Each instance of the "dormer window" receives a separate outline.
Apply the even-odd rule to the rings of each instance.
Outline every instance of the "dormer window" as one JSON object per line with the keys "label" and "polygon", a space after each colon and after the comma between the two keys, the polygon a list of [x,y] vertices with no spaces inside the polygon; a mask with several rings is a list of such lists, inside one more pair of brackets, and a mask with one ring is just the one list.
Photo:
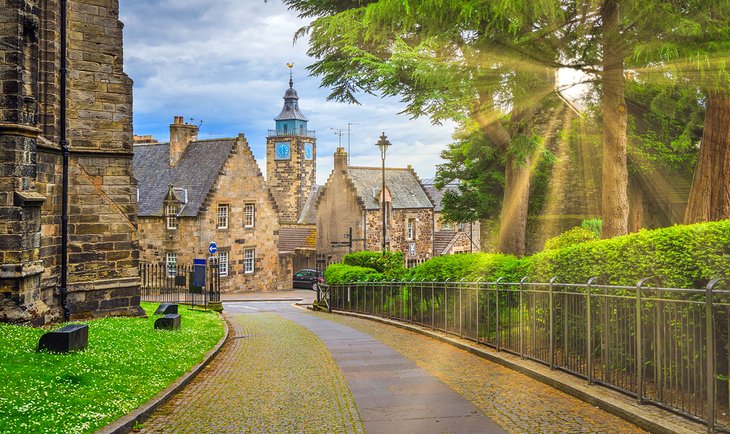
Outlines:
{"label": "dormer window", "polygon": [[171,203],[166,205],[165,213],[166,217],[167,229],[172,230],[177,229],[177,224],[178,204]]}

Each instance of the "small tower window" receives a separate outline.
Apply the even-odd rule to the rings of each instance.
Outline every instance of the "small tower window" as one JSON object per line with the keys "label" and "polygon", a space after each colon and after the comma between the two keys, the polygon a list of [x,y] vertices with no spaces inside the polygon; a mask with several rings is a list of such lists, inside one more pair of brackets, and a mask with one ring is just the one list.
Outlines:
{"label": "small tower window", "polygon": [[409,218],[407,222],[407,239],[410,240],[415,240],[416,228],[416,219],[414,218]]}
{"label": "small tower window", "polygon": [[166,217],[167,229],[173,230],[177,229],[178,224],[177,220],[178,208],[177,204],[173,203],[166,205]]}

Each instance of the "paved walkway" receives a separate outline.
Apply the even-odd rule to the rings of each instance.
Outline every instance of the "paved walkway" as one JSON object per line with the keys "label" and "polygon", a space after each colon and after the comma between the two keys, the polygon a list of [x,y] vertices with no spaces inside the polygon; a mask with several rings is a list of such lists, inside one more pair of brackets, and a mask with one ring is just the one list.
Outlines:
{"label": "paved walkway", "polygon": [[398,328],[362,319],[311,313],[292,307],[290,302],[259,302],[226,303],[225,307],[233,326],[231,333],[234,338],[214,361],[187,388],[159,410],[144,425],[144,432],[365,432],[371,433],[517,432],[641,432],[635,426],[534,380],[441,342]]}

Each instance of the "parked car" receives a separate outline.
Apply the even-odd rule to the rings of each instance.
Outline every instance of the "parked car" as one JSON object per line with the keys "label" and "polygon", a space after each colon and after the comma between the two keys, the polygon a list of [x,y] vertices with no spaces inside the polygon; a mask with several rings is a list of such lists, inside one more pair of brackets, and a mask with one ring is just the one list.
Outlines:
{"label": "parked car", "polygon": [[311,289],[316,290],[316,285],[319,284],[324,283],[323,273],[314,269],[304,269],[296,272],[293,276],[293,288],[300,288]]}

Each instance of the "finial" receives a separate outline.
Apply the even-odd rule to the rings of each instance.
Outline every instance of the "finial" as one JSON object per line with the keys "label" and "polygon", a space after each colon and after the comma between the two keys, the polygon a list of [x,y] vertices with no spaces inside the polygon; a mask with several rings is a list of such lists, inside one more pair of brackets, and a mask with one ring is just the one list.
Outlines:
{"label": "finial", "polygon": [[287,68],[288,66],[290,70],[290,78],[289,82],[290,88],[293,88],[293,76],[292,69],[294,65],[294,63],[292,62],[288,62],[287,64]]}

